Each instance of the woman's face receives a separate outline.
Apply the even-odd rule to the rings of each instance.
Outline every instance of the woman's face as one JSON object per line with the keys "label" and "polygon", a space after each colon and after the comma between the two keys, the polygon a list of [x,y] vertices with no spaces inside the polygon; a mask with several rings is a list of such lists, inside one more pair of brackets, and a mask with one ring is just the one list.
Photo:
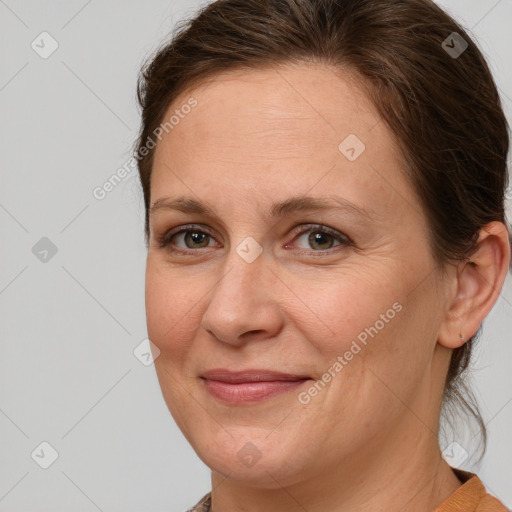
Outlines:
{"label": "woman's face", "polygon": [[223,74],[182,94],[170,107],[164,121],[175,115],[173,126],[157,145],[151,182],[150,243],[147,262],[146,302],[149,337],[161,352],[154,362],[164,398],[176,422],[203,461],[215,471],[237,480],[268,487],[302,481],[343,464],[361,467],[378,455],[416,445],[419,433],[434,429],[449,352],[435,344],[447,305],[447,288],[440,278],[429,249],[426,220],[408,180],[391,134],[356,82],[321,65],[304,65]]}

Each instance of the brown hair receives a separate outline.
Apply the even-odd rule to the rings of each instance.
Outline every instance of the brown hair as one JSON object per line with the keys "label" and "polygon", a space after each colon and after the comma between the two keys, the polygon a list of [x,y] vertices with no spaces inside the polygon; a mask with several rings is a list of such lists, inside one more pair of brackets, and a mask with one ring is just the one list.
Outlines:
{"label": "brown hair", "polygon": [[[419,197],[431,229],[430,242],[435,261],[439,264],[466,259],[473,253],[480,228],[493,220],[507,224],[503,198],[508,185],[507,156],[509,145],[508,127],[495,83],[483,55],[462,27],[432,1],[426,0],[218,0],[201,9],[192,20],[179,23],[173,38],[145,63],[139,77],[137,92],[142,111],[142,126],[137,142],[138,152],[145,147],[164,118],[167,108],[180,93],[206,79],[228,70],[257,68],[282,63],[318,62],[355,71],[384,121],[395,136],[407,164],[406,171]],[[454,350],[446,379],[443,405],[450,404],[454,398],[479,422],[485,448],[486,429],[471,391],[464,383],[473,344],[481,333],[481,328],[461,347]],[[150,150],[138,163],[146,210],[146,243],[149,237],[150,182],[154,150]],[[455,46],[452,32],[457,32],[469,46],[459,56],[450,54],[449,49]]]}

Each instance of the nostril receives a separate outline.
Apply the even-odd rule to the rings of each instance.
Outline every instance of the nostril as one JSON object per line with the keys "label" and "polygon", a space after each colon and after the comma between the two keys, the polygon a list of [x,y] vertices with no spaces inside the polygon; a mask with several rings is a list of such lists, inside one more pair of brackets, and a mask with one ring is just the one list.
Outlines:
{"label": "nostril", "polygon": [[255,334],[259,334],[265,331],[261,330],[254,330],[248,331],[244,333],[239,337],[243,338],[251,337]]}

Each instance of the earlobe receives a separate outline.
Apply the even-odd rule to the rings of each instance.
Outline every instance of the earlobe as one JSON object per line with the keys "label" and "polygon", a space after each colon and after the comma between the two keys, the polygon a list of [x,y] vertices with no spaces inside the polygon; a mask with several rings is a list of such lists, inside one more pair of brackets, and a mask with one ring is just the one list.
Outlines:
{"label": "earlobe", "polygon": [[458,265],[456,278],[457,282],[456,290],[438,335],[438,342],[445,347],[454,349],[463,345],[467,340],[473,336],[497,300],[502,288],[509,267],[510,257],[510,244],[508,230],[503,223],[495,221],[483,227],[480,231],[476,248],[470,259],[462,261]]}

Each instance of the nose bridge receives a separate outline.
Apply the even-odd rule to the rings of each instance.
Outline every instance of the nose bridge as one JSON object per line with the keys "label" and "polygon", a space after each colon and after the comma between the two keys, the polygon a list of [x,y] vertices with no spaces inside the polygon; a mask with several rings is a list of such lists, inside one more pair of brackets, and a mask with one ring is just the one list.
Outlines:
{"label": "nose bridge", "polygon": [[224,305],[232,307],[248,305],[256,306],[259,297],[263,296],[259,287],[264,286],[266,266],[261,250],[257,256],[254,247],[250,242],[244,241],[238,245],[232,247],[225,263],[223,275],[214,287],[213,292],[212,301],[215,299],[222,301]]}

